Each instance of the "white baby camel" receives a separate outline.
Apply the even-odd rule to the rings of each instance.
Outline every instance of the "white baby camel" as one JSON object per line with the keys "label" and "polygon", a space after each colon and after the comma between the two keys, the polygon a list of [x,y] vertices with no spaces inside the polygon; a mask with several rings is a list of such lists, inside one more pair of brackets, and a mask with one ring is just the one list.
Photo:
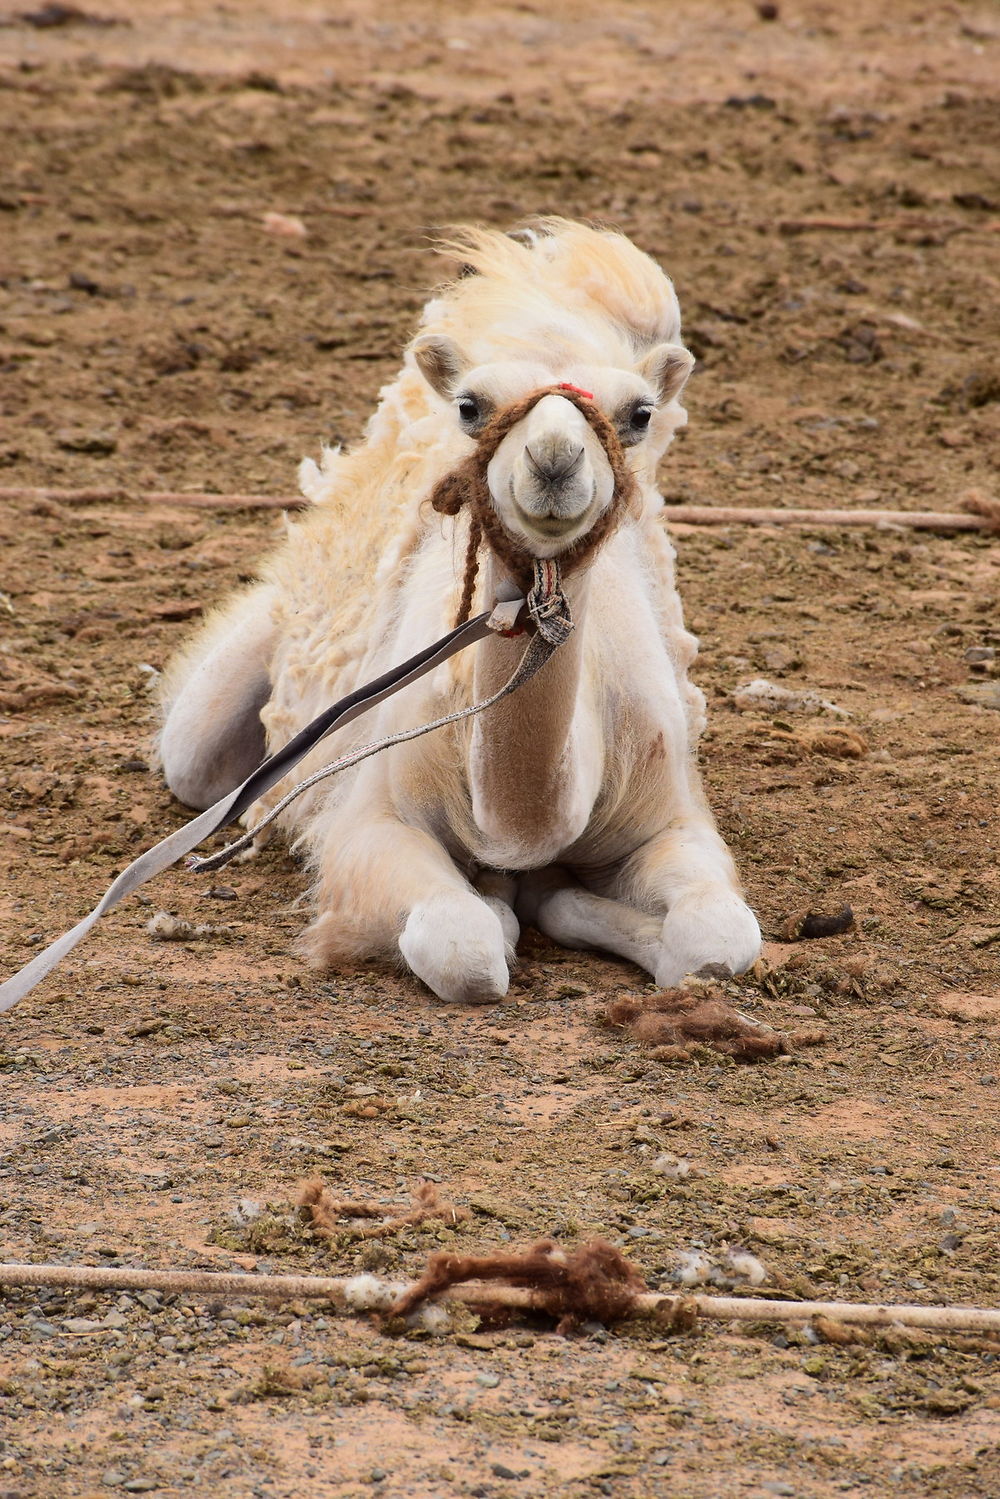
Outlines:
{"label": "white baby camel", "polygon": [[[443,1000],[486,1003],[504,996],[521,921],[569,947],[607,950],[638,963],[665,987],[712,963],[740,973],[757,958],[761,934],[702,794],[693,752],[704,721],[704,697],[686,678],[697,644],[684,628],[655,480],[657,463],[686,414],[677,400],[694,361],[680,344],[679,309],[671,282],[622,235],[553,219],[515,236],[477,229],[463,230],[450,245],[464,272],[428,304],[399,376],[385,389],[362,445],[301,466],[301,484],[312,505],[266,564],[263,581],[229,601],[166,672],[161,757],[167,782],[182,802],[207,807],[330,703],[442,635],[453,624],[464,570],[468,519],[439,516],[426,502],[431,489],[469,454],[488,417],[536,390],[564,383],[588,394],[614,425],[637,480],[639,499],[586,566],[564,580],[576,628],[536,678],[481,716],[395,748],[304,794],[280,818],[312,863],[317,914],[302,940],[315,963],[345,965],[366,957],[401,958]],[[487,469],[490,498],[507,531],[535,556],[555,559],[603,515],[614,485],[605,450],[575,403],[554,392],[543,397],[503,440]],[[313,752],[294,780],[354,747],[482,699],[509,678],[525,646],[524,638],[491,637],[408,688]],[[488,550],[483,556],[475,609],[486,607],[505,578],[505,566]],[[286,780],[256,810],[272,805],[292,783]]]}

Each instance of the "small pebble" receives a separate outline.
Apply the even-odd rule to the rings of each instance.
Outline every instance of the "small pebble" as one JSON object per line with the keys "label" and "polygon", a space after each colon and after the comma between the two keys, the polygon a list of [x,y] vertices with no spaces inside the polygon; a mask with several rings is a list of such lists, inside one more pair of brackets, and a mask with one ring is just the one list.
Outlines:
{"label": "small pebble", "polygon": [[500,1383],[500,1376],[491,1372],[484,1372],[476,1375],[476,1382],[485,1388],[496,1388]]}

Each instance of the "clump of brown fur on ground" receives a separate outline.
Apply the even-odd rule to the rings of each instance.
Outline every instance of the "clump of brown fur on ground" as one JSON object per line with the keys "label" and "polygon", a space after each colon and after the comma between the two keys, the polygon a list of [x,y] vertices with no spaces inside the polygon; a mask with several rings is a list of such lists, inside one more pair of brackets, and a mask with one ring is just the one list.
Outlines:
{"label": "clump of brown fur on ground", "polygon": [[633,1038],[658,1050],[663,1060],[690,1061],[693,1047],[703,1046],[741,1061],[751,1062],[788,1054],[790,1040],[780,1033],[753,1023],[738,1013],[729,1003],[720,985],[700,984],[696,987],[667,989],[652,994],[619,996],[608,1008],[605,1019],[612,1026],[626,1030]]}
{"label": "clump of brown fur on ground", "polygon": [[431,1255],[424,1276],[393,1306],[391,1316],[406,1316],[428,1298],[466,1281],[501,1281],[510,1285],[526,1287],[539,1292],[539,1307],[559,1319],[557,1330],[565,1333],[586,1320],[610,1324],[626,1317],[633,1307],[636,1295],[647,1288],[638,1271],[611,1243],[596,1238],[570,1253],[551,1240],[538,1241],[526,1251],[475,1256],[442,1252]]}
{"label": "clump of brown fur on ground", "polygon": [[812,725],[796,730],[779,729],[769,725],[763,726],[762,731],[767,734],[769,739],[778,741],[804,754],[818,754],[833,758],[848,759],[863,759],[869,752],[868,741],[858,732],[846,725]]}
{"label": "clump of brown fur on ground", "polygon": [[[407,1211],[395,1214],[387,1213],[385,1206],[373,1201],[334,1197],[322,1179],[316,1178],[301,1183],[296,1196],[296,1205],[308,1214],[313,1231],[322,1237],[338,1239],[348,1236],[360,1239],[371,1239],[389,1236],[402,1227],[419,1225],[428,1220],[437,1218],[454,1224],[470,1217],[468,1210],[442,1199],[435,1184],[426,1180],[419,1183],[412,1194],[413,1206]],[[379,1220],[370,1226],[361,1227],[357,1220]]]}

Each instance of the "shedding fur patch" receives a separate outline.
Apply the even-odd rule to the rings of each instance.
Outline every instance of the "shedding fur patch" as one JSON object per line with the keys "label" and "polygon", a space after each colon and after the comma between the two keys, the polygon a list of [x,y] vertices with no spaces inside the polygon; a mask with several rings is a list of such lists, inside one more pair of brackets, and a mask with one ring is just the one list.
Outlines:
{"label": "shedding fur patch", "polygon": [[358,1312],[367,1311],[387,1311],[397,1300],[405,1288],[405,1283],[383,1281],[370,1273],[356,1275],[344,1283],[344,1304],[350,1310]]}
{"label": "shedding fur patch", "polygon": [[168,912],[160,910],[146,922],[146,929],[150,936],[160,941],[176,941],[183,942],[197,937],[215,936],[221,929],[208,923],[193,924]]}
{"label": "shedding fur patch", "polygon": [[661,1061],[692,1061],[695,1047],[705,1047],[744,1062],[752,1062],[787,1054],[790,1048],[786,1036],[769,1028],[752,1022],[734,1009],[719,985],[701,984],[696,987],[672,988],[650,994],[621,996],[608,1007],[606,1018],[611,1026],[627,1031],[634,1039],[656,1049]]}
{"label": "shedding fur patch", "polygon": [[567,1251],[551,1240],[540,1240],[525,1251],[482,1255],[462,1255],[446,1252],[431,1254],[424,1276],[392,1307],[392,1316],[408,1316],[428,1298],[440,1294],[452,1286],[469,1281],[498,1281],[538,1292],[539,1308],[558,1319],[558,1331],[565,1332],[584,1322],[593,1321],[607,1325],[621,1320],[631,1312],[637,1295],[647,1288],[638,1271],[613,1244],[596,1238],[573,1251]]}

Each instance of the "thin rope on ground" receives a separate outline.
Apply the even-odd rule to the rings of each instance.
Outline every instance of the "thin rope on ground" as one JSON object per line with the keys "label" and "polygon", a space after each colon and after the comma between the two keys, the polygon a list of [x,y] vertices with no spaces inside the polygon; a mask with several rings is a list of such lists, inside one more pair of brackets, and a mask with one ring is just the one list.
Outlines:
{"label": "thin rope on ground", "polygon": [[[0,1288],[34,1287],[122,1291],[149,1290],[179,1294],[281,1300],[318,1297],[344,1308],[363,1310],[358,1293],[362,1284],[374,1294],[367,1304],[387,1306],[412,1295],[421,1282],[404,1285],[380,1281],[376,1276],[334,1277],[247,1274],[198,1270],[158,1270],[136,1267],[103,1267],[49,1264],[0,1264]],[[801,1301],[635,1291],[624,1315],[670,1322],[686,1314],[713,1321],[776,1322],[801,1326],[820,1316],[849,1326],[918,1328],[939,1332],[966,1332],[1000,1335],[1000,1309],[948,1306],[897,1305],[818,1301]],[[549,1291],[530,1286],[468,1281],[447,1286],[445,1298],[467,1304],[543,1312],[551,1310]],[[378,1290],[384,1293],[380,1304],[374,1297]]]}
{"label": "thin rope on ground", "polygon": [[[847,527],[901,528],[945,532],[1000,532],[1000,501],[976,494],[963,497],[960,511],[911,511],[871,509],[740,507],[716,505],[668,505],[662,513],[668,523],[702,526],[729,525],[764,525],[833,528]],[[133,492],[123,488],[60,489],[35,486],[0,487],[0,501],[40,500],[68,506],[125,502],[188,508],[301,510],[311,504],[301,496],[232,495],[207,492]]]}

